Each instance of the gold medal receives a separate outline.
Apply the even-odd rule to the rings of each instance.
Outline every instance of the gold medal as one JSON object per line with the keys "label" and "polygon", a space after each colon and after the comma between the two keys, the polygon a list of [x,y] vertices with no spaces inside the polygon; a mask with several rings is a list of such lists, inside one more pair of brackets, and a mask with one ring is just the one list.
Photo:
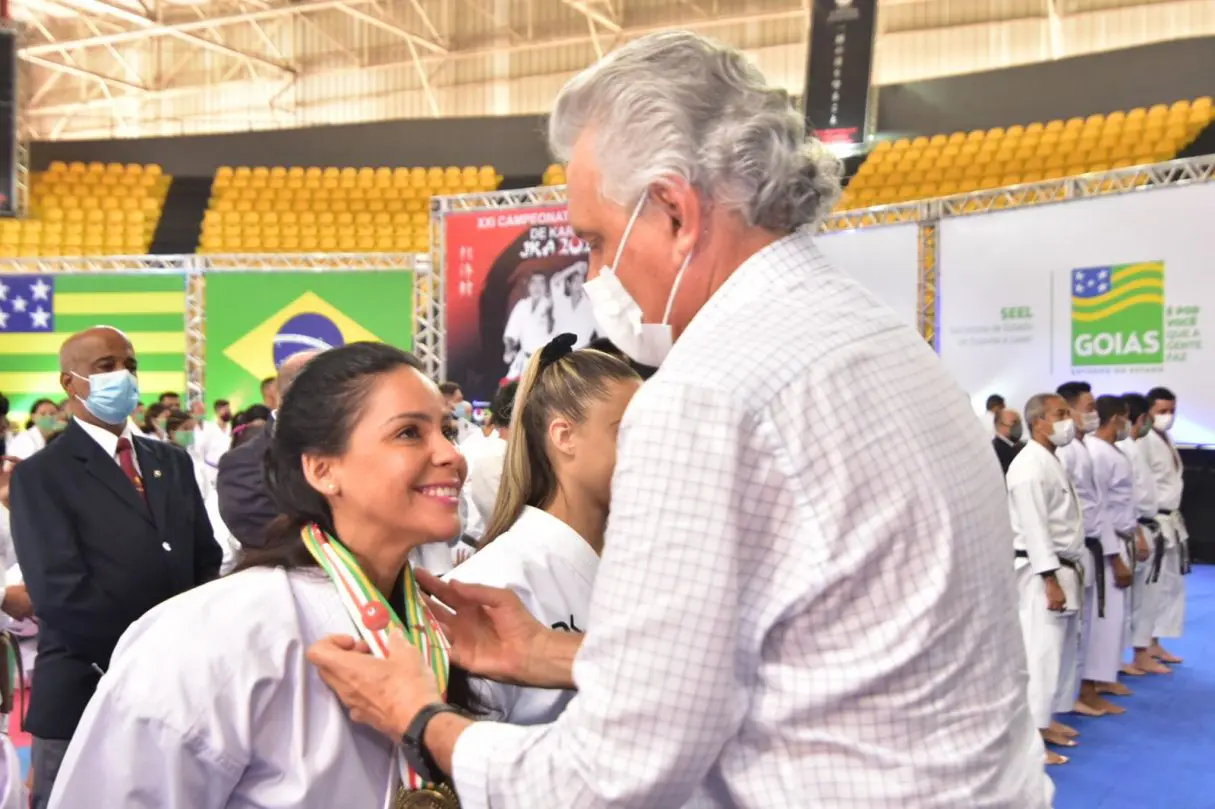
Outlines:
{"label": "gold medal", "polygon": [[459,809],[459,802],[455,794],[447,785],[436,784],[414,790],[410,790],[402,787],[398,793],[394,809]]}

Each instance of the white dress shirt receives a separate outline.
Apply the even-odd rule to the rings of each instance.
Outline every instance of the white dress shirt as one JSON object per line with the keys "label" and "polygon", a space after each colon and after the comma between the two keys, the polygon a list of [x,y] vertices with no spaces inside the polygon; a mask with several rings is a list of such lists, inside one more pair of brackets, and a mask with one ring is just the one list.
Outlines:
{"label": "white dress shirt", "polygon": [[585,638],[572,672],[579,692],[554,724],[532,728],[480,721],[463,732],[454,750],[454,779],[464,809],[558,807],[610,809],[808,809],[1041,809],[1051,793],[1026,695],[1027,670],[1009,553],[1012,541],[1001,470],[960,389],[922,337],[851,277],[830,267],[804,231],[776,242],[745,262],[698,313],[655,376],[632,399],[621,425],[609,523]]}
{"label": "white dress shirt", "polygon": [[[75,419],[76,423],[91,437],[99,444],[105,453],[121,467],[121,464],[117,456],[117,448],[120,437],[105,429],[79,419]],[[126,438],[132,445],[131,455],[136,472],[142,477],[142,473],[135,445],[136,437],[144,438],[148,440],[157,440],[156,438],[139,434],[132,429],[129,420],[124,426],[121,436]]]}
{"label": "white dress shirt", "polygon": [[1091,434],[1086,439],[1092,461],[1094,482],[1104,494],[1106,523],[1116,536],[1130,539],[1135,533],[1138,526],[1135,504],[1134,475],[1131,461],[1118,447]]}
{"label": "white dress shirt", "polygon": [[[599,558],[586,540],[561,520],[537,508],[526,506],[511,528],[451,572],[447,579],[509,589],[517,594],[530,613],[547,627],[578,632],[585,630]],[[471,682],[488,717],[516,725],[536,725],[554,721],[573,697],[574,691],[522,687],[475,678]]]}
{"label": "white dress shirt", "polygon": [[1031,440],[1011,463],[1007,476],[1009,512],[1014,535],[1013,550],[1024,551],[1034,573],[1041,574],[1060,569],[1060,558],[1076,563],[1080,561],[1085,548],[1081,506],[1070,478],[1057,457],[1036,441]]}
{"label": "white dress shirt", "polygon": [[46,439],[37,427],[30,427],[20,433],[10,437],[6,444],[5,454],[24,460],[46,446]]}
{"label": "white dress shirt", "polygon": [[1141,439],[1126,438],[1116,444],[1131,460],[1134,490],[1134,501],[1137,518],[1156,519],[1159,509],[1156,496],[1155,483]]}
{"label": "white dress shirt", "polygon": [[1141,448],[1144,453],[1154,481],[1156,490],[1158,510],[1173,512],[1180,508],[1183,490],[1183,466],[1180,456],[1170,438],[1153,428],[1141,441]]}

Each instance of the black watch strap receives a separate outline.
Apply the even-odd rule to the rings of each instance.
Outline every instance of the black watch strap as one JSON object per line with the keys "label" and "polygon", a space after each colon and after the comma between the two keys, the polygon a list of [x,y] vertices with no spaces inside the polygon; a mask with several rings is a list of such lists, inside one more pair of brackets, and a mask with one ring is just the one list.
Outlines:
{"label": "black watch strap", "polygon": [[458,709],[446,703],[436,702],[427,705],[417,714],[401,737],[402,750],[407,763],[423,780],[433,783],[441,781],[442,776],[434,762],[433,758],[426,749],[423,740],[426,727],[433,718],[443,713],[461,714]]}

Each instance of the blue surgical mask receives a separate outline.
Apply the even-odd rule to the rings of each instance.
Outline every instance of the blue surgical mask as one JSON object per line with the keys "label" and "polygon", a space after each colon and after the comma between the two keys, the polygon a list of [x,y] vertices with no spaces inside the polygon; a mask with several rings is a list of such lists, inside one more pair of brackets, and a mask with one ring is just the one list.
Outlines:
{"label": "blue surgical mask", "polygon": [[133,412],[139,403],[138,381],[134,374],[125,369],[115,371],[93,374],[87,377],[73,373],[78,379],[83,379],[89,383],[90,391],[88,398],[78,397],[89,412],[104,423],[118,425],[126,421]]}
{"label": "blue surgical mask", "polygon": [[472,416],[472,408],[470,403],[466,401],[463,401],[454,405],[452,413],[453,417],[460,419],[469,420]]}

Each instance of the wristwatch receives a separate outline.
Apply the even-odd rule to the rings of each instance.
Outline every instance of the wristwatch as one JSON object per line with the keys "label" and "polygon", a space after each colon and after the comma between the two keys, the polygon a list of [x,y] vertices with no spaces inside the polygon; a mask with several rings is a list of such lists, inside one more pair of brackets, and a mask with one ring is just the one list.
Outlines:
{"label": "wristwatch", "polygon": [[426,749],[423,740],[426,727],[433,718],[444,713],[462,714],[458,709],[446,703],[436,702],[424,706],[411,722],[401,737],[402,750],[407,763],[423,780],[433,783],[442,780],[442,775],[433,758]]}

